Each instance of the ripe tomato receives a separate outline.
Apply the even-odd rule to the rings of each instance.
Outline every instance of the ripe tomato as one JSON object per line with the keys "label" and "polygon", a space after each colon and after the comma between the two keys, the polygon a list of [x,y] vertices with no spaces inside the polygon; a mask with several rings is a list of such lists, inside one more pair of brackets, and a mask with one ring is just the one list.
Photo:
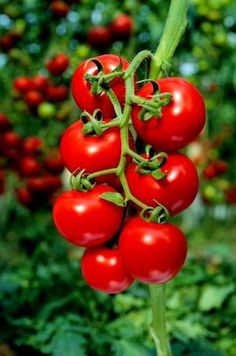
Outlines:
{"label": "ripe tomato", "polygon": [[[168,93],[172,94],[172,99],[170,103],[162,108],[162,117],[160,118],[154,116],[149,120],[140,120],[139,115],[141,108],[139,105],[133,105],[132,118],[133,124],[138,135],[145,142],[152,145],[156,150],[171,151],[177,150],[184,147],[192,141],[202,131],[205,121],[205,115],[206,117],[204,101],[200,93],[192,84],[181,78],[165,78],[157,81],[160,89],[160,93]],[[142,87],[138,93],[140,97],[151,100],[153,94],[154,94],[152,83],[148,83]]]}
{"label": "ripe tomato", "polygon": [[184,264],[187,252],[187,244],[184,236],[180,229],[174,225],[168,224],[159,224],[145,221],[138,217],[134,217],[127,222],[121,233],[119,241],[119,248],[122,260],[127,271],[132,277],[141,281],[144,283],[151,283],[158,284],[165,283],[176,276]]}
{"label": "ripe tomato", "polygon": [[120,253],[118,249],[111,249],[104,247],[99,247],[88,249],[84,253],[82,258],[81,265],[82,274],[84,278],[89,285],[91,287],[102,292],[113,294],[121,292],[125,290],[130,286],[134,279],[125,271],[122,260],[121,261]]}
{"label": "ripe tomato", "polygon": [[11,129],[11,123],[8,117],[4,113],[0,112],[0,133],[7,131]]}
{"label": "ripe tomato", "polygon": [[46,88],[46,94],[49,101],[54,102],[61,102],[67,99],[69,93],[68,89],[65,85],[61,84],[63,85],[56,85],[58,86],[50,85]]}
{"label": "ripe tomato", "polygon": [[2,143],[1,141],[3,147],[6,148],[19,148],[20,144],[21,146],[22,138],[21,139],[20,135],[13,131],[9,131],[5,133],[4,133],[1,138]]}
{"label": "ripe tomato", "polygon": [[26,187],[17,188],[15,191],[17,200],[23,205],[26,206],[31,206],[34,200],[34,198],[32,194],[29,189],[25,186]]}
{"label": "ripe tomato", "polygon": [[14,88],[20,93],[23,94],[30,90],[31,90],[32,86],[31,83],[31,79],[27,77],[17,77],[14,81],[13,86],[14,84]]}
{"label": "ripe tomato", "polygon": [[95,26],[91,28],[87,34],[87,41],[90,45],[91,47],[96,48],[100,48],[100,49],[105,47],[105,48],[109,46],[111,42],[111,35],[110,31],[107,27],[101,26]]}
{"label": "ripe tomato", "polygon": [[122,40],[126,39],[131,35],[133,28],[133,22],[132,18],[128,15],[126,14],[122,14],[120,15],[114,19],[110,25],[110,30],[112,34],[112,37],[117,40]]}
{"label": "ripe tomato", "polygon": [[31,79],[31,83],[32,89],[37,91],[44,92],[46,88],[48,85],[48,78],[44,76],[38,75],[32,78]]}
{"label": "ripe tomato", "polygon": [[52,12],[54,16],[59,17],[65,17],[69,11],[70,9],[69,5],[65,2],[60,0],[56,0],[58,1],[53,1],[50,6]]}
{"label": "ripe tomato", "polygon": [[44,100],[42,95],[39,91],[33,90],[31,90],[27,92],[24,98],[25,101],[30,108],[35,108],[39,106],[43,101]]}
{"label": "ripe tomato", "polygon": [[34,157],[30,156],[26,157],[24,157],[20,160],[19,165],[19,170],[22,176],[28,177],[38,175],[40,172],[42,168],[42,166]]}
{"label": "ripe tomato", "polygon": [[89,173],[106,169],[115,168],[119,163],[121,151],[121,147],[120,132],[118,128],[112,128],[105,131],[102,136],[91,135],[83,136],[82,132],[83,124],[81,120],[74,123],[65,130],[60,143],[60,152],[65,165],[71,172],[75,172],[78,168],[80,170],[85,169]]}
{"label": "ripe tomato", "polygon": [[62,236],[73,244],[84,247],[89,247],[101,244],[111,239],[118,230],[121,224],[123,216],[123,208],[116,205],[101,198],[100,195],[106,192],[115,192],[114,188],[104,185],[96,185],[91,191],[83,192],[73,190],[62,193],[57,199],[53,208],[53,218],[55,225]]}
{"label": "ripe tomato", "polygon": [[49,72],[54,76],[58,76],[62,74],[67,68],[69,65],[69,59],[68,55],[61,53],[58,54],[46,64],[46,66]]}
{"label": "ripe tomato", "polygon": [[158,202],[166,207],[169,211],[170,215],[176,215],[188,207],[192,203],[196,196],[199,184],[197,171],[191,160],[186,156],[182,154],[173,152],[174,153],[169,153],[168,158],[161,168],[161,172],[167,172],[167,176],[157,181],[151,174],[144,175],[136,171],[136,164],[132,163],[127,170],[127,178],[129,187],[132,194],[142,202],[149,206],[155,207]]}
{"label": "ripe tomato", "polygon": [[41,195],[45,196],[50,194],[61,187],[61,180],[59,176],[52,175],[48,174],[44,174],[46,175],[33,177],[28,178],[27,183],[27,188],[34,194]]}
{"label": "ripe tomato", "polygon": [[52,150],[52,151],[48,153],[47,157],[45,158],[44,165],[47,170],[51,173],[54,174],[58,174],[62,172],[64,168],[64,165],[59,152],[58,150]]}
{"label": "ripe tomato", "polygon": [[[115,116],[114,109],[110,100],[105,92],[98,95],[92,95],[91,90],[91,86],[85,79],[86,74],[94,75],[98,74],[98,70],[97,66],[94,62],[90,61],[83,61],[77,68],[72,78],[72,92],[74,99],[81,110],[85,110],[92,114],[95,109],[101,109],[104,118],[111,118]],[[111,54],[107,54],[96,57],[96,59],[102,64],[105,75],[111,73],[121,62],[122,66],[122,70],[126,70],[130,64],[126,60],[116,55]],[[121,105],[124,105],[125,99],[125,87],[123,79],[117,78],[108,83],[114,92]]]}
{"label": "ripe tomato", "polygon": [[43,140],[40,138],[36,136],[29,136],[31,137],[26,137],[23,142],[22,149],[23,153],[27,155],[33,155],[38,154],[43,145]]}

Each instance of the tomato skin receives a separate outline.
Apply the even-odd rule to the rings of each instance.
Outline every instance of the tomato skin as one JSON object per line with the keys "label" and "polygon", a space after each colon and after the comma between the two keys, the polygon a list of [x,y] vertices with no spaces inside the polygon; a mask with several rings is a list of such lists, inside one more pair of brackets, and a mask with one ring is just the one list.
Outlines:
{"label": "tomato skin", "polygon": [[14,87],[19,93],[24,94],[32,88],[31,79],[27,77],[17,77],[14,81],[13,86],[14,84]]}
{"label": "tomato skin", "polygon": [[[85,110],[92,114],[95,109],[100,109],[102,112],[104,118],[113,118],[115,115],[114,109],[110,100],[104,91],[98,95],[92,95],[91,90],[91,85],[83,78],[87,73],[92,75],[96,75],[98,71],[95,63],[91,61],[83,61],[77,68],[73,75],[72,80],[72,92],[74,99],[78,106],[81,110]],[[122,66],[122,70],[126,70],[130,64],[126,60],[116,55],[111,54],[107,54],[96,57],[97,60],[102,64],[105,74],[109,74],[119,65],[121,60]],[[123,107],[125,100],[125,87],[123,79],[117,78],[110,82],[110,87],[114,92]]]}
{"label": "tomato skin", "polygon": [[26,187],[17,188],[15,191],[16,197],[19,202],[23,205],[29,207],[27,206],[31,206],[34,200],[34,198],[32,194],[29,189],[25,186]]}
{"label": "tomato skin", "polygon": [[20,135],[13,131],[7,131],[7,132],[3,134],[1,139],[2,141],[1,143],[4,148],[19,148],[20,144],[21,146],[22,138],[21,139]]}
{"label": "tomato skin", "polygon": [[118,40],[122,40],[126,39],[131,35],[133,28],[133,21],[131,17],[129,15],[125,14],[122,14],[120,15],[114,19],[110,25],[110,30],[114,39]]}
{"label": "tomato skin", "polygon": [[134,279],[125,271],[122,260],[121,261],[120,253],[118,249],[111,249],[99,246],[94,248],[88,249],[84,253],[82,258],[81,265],[82,274],[87,283],[93,288],[102,292],[111,294],[115,294],[121,292],[125,290],[130,286]]}
{"label": "tomato skin", "polygon": [[0,112],[0,133],[7,131],[11,129],[11,123],[8,117],[4,113]]}
{"label": "tomato skin", "polygon": [[91,28],[87,34],[87,41],[90,45],[91,47],[96,48],[102,48],[107,47],[110,45],[111,41],[111,35],[110,31],[107,27],[101,26],[95,26]]}
{"label": "tomato skin", "polygon": [[165,283],[176,276],[182,267],[184,263],[187,253],[187,244],[184,236],[180,229],[176,226],[168,223],[164,224],[159,224],[145,221],[138,217],[134,217],[129,220],[124,227],[121,233],[119,241],[119,250],[126,270],[132,277],[144,283],[149,283],[158,284]]}
{"label": "tomato skin", "polygon": [[50,6],[52,12],[54,16],[59,18],[61,17],[65,17],[69,11],[70,9],[69,5],[66,2],[59,0],[55,1],[53,1]]}
{"label": "tomato skin", "polygon": [[150,175],[143,175],[137,172],[136,171],[136,165],[134,162],[128,167],[126,176],[131,193],[146,205],[155,207],[157,205],[156,201],[164,205],[172,216],[178,214],[189,206],[194,200],[198,191],[199,181],[197,171],[191,160],[186,156],[176,152],[168,153],[168,157],[161,169],[162,172],[167,172],[167,176],[160,180],[157,180]]}
{"label": "tomato skin", "polygon": [[71,172],[73,172],[78,169],[85,169],[89,173],[106,169],[115,168],[119,162],[121,151],[121,146],[120,133],[118,128],[112,128],[107,130],[100,136],[83,136],[82,132],[83,124],[81,120],[78,120],[65,130],[60,143],[60,152],[65,165]]}
{"label": "tomato skin", "polygon": [[69,56],[63,53],[60,53],[58,54],[46,64],[46,67],[50,73],[54,76],[59,76],[68,68],[69,64]]}
{"label": "tomato skin", "polygon": [[24,98],[25,101],[30,108],[35,108],[39,106],[43,101],[44,99],[42,95],[39,91],[33,90],[31,90],[27,92]]}
{"label": "tomato skin", "polygon": [[[160,93],[166,92],[172,94],[172,99],[170,103],[162,108],[162,118],[153,117],[149,120],[145,121],[139,119],[139,113],[142,107],[134,104],[132,114],[132,119],[134,127],[138,135],[145,142],[152,145],[156,151],[161,150],[166,152],[173,151],[183,148],[196,138],[200,133],[204,126],[206,113],[204,101],[200,93],[192,84],[181,78],[170,77],[158,80],[157,82],[160,89]],[[153,87],[151,83],[146,83],[139,91],[137,95],[143,98],[149,99],[153,94]]]}
{"label": "tomato skin", "polygon": [[58,174],[62,172],[64,168],[64,165],[59,152],[58,150],[52,150],[47,156],[44,162],[44,165],[47,170],[51,173],[54,174]]}
{"label": "tomato skin", "polygon": [[32,78],[31,77],[31,82],[32,90],[41,91],[39,92],[44,92],[46,88],[48,85],[48,78],[44,76],[38,75],[36,76]]}
{"label": "tomato skin", "polygon": [[30,136],[26,138],[25,138],[23,142],[22,149],[23,153],[27,155],[34,155],[39,153],[41,148],[42,148],[43,144],[43,140],[40,138],[36,136]]}
{"label": "tomato skin", "polygon": [[69,93],[68,89],[65,85],[61,84],[63,85],[53,86],[55,85],[49,85],[46,89],[46,95],[49,101],[54,102],[61,102],[67,99]]}
{"label": "tomato skin", "polygon": [[42,168],[42,166],[34,157],[30,156],[26,157],[23,157],[20,162],[19,165],[19,170],[22,176],[28,177],[38,175],[40,172]]}
{"label": "tomato skin", "polygon": [[99,245],[111,239],[118,230],[121,224],[123,216],[123,208],[120,207],[101,198],[100,197],[101,194],[107,192],[115,192],[114,188],[104,185],[96,185],[91,191],[83,192],[73,190],[62,193],[55,202],[53,209],[53,220],[55,225],[60,233],[65,239],[74,244],[79,246],[88,247]]}

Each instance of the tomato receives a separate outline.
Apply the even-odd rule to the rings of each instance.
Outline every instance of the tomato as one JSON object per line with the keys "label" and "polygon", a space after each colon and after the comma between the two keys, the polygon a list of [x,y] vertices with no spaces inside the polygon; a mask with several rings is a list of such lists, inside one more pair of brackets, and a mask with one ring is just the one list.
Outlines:
{"label": "tomato", "polygon": [[9,131],[5,133],[4,133],[1,138],[2,144],[5,148],[19,148],[20,144],[21,146],[22,138],[21,139],[20,135],[13,131]]}
{"label": "tomato", "polygon": [[84,278],[89,285],[91,287],[102,292],[113,294],[121,292],[125,290],[130,286],[133,281],[133,279],[125,270],[121,259],[119,249],[109,249],[105,247],[99,247],[88,249],[84,253],[82,258],[81,265],[82,274]]}
{"label": "tomato", "polygon": [[228,171],[229,167],[227,162],[220,160],[215,160],[206,166],[203,170],[203,177],[208,180],[210,180],[216,177],[220,176],[224,174]]}
{"label": "tomato", "polygon": [[65,17],[69,11],[70,9],[69,5],[66,2],[58,0],[57,1],[53,1],[50,6],[50,8],[54,16],[59,17]]}
{"label": "tomato", "polygon": [[174,153],[169,153],[168,158],[161,168],[161,172],[166,173],[167,176],[157,181],[151,174],[144,175],[136,171],[136,164],[132,163],[127,170],[127,179],[130,190],[133,195],[148,206],[156,207],[157,203],[158,202],[166,207],[171,215],[176,215],[188,207],[195,199],[198,189],[199,184],[197,171],[191,160],[186,156],[182,154],[173,152]]}
{"label": "tomato", "polygon": [[46,64],[46,66],[49,72],[54,76],[58,76],[60,75],[68,68],[69,64],[69,59],[68,55],[61,53],[58,54]]}
{"label": "tomato", "polygon": [[14,41],[13,37],[9,34],[7,34],[3,36],[0,39],[0,47],[1,51],[6,53],[10,51],[14,46]]}
{"label": "tomato", "polygon": [[91,47],[96,48],[100,48],[100,49],[105,47],[105,48],[109,46],[111,42],[111,35],[110,31],[107,27],[101,26],[95,26],[91,28],[87,34],[87,41],[90,45]]}
{"label": "tomato", "polygon": [[111,239],[118,230],[121,224],[123,216],[123,208],[116,205],[101,198],[100,195],[106,192],[117,192],[112,188],[105,185],[96,185],[91,191],[83,192],[73,190],[62,193],[57,199],[53,208],[53,218],[55,225],[62,236],[73,244],[84,247],[89,247],[101,244]]}
{"label": "tomato", "polygon": [[42,166],[34,157],[30,156],[26,157],[24,157],[20,160],[19,165],[19,170],[22,176],[28,177],[30,176],[34,176],[39,174],[42,168]]}
{"label": "tomato", "polygon": [[44,174],[46,175],[35,177],[30,177],[27,181],[27,187],[32,193],[40,195],[46,195],[50,194],[61,187],[61,180],[59,176],[52,175],[48,174]]}
{"label": "tomato", "polygon": [[35,108],[39,106],[43,101],[44,99],[42,95],[39,91],[33,90],[31,90],[27,92],[24,98],[25,101],[30,108]]}
{"label": "tomato", "polygon": [[37,111],[40,118],[44,119],[48,119],[53,118],[56,114],[56,108],[54,104],[47,102],[42,102],[38,107]]}
{"label": "tomato", "polygon": [[125,14],[122,14],[120,15],[114,19],[110,25],[110,30],[114,39],[119,40],[124,40],[128,38],[131,34],[133,29],[133,21],[131,17],[129,15]]}
{"label": "tomato", "polygon": [[34,155],[40,152],[41,149],[43,145],[44,144],[42,139],[36,136],[31,136],[26,138],[25,138],[23,142],[22,149],[23,153],[27,155]]}
{"label": "tomato", "polygon": [[[172,99],[170,103],[162,108],[162,114],[161,118],[154,116],[149,120],[140,120],[139,115],[141,108],[139,105],[133,105],[132,118],[133,124],[138,135],[145,142],[152,145],[156,150],[171,151],[177,150],[184,147],[199,135],[205,123],[205,117],[206,115],[204,101],[200,93],[192,84],[181,78],[165,78],[157,81],[161,93],[169,93],[172,95]],[[148,83],[139,90],[138,95],[139,96],[148,100],[151,99],[154,92],[152,83]]]}
{"label": "tomato", "polygon": [[48,153],[47,157],[45,158],[44,165],[47,170],[51,173],[54,174],[58,174],[62,172],[64,168],[64,165],[61,158],[60,153],[56,150],[52,150],[52,151]]}
{"label": "tomato", "polygon": [[132,277],[144,283],[151,283],[158,284],[165,283],[176,276],[184,264],[187,252],[187,245],[185,237],[179,228],[168,223],[164,224],[159,224],[145,221],[138,217],[134,217],[127,222],[122,231],[119,240],[119,248],[122,260],[127,271]]}
{"label": "tomato", "polygon": [[[111,118],[115,116],[114,108],[110,100],[105,92],[98,95],[92,95],[91,90],[91,86],[85,79],[86,74],[94,75],[98,74],[98,70],[97,66],[94,62],[90,61],[83,61],[77,68],[72,78],[72,92],[74,99],[81,110],[85,110],[92,114],[95,109],[100,109],[102,112],[104,118]],[[126,60],[116,55],[111,54],[107,54],[96,57],[96,59],[102,64],[105,75],[111,73],[121,62],[122,66],[122,70],[126,70],[130,64]],[[123,79],[117,78],[112,80],[109,85],[114,92],[117,98],[123,107],[125,101],[125,87]]]}
{"label": "tomato", "polygon": [[64,84],[56,86],[50,85],[49,85],[46,90],[46,94],[49,101],[54,102],[61,102],[67,99],[69,93],[68,89]]}
{"label": "tomato", "polygon": [[4,113],[0,112],[0,133],[7,131],[11,129],[11,123],[8,117]]}
{"label": "tomato", "polygon": [[4,171],[0,170],[0,195],[4,193],[4,185],[5,175]]}
{"label": "tomato", "polygon": [[17,188],[15,191],[17,200],[23,205],[26,206],[31,206],[34,200],[33,196],[29,189],[26,187],[20,187],[22,188]]}
{"label": "tomato", "polygon": [[13,86],[14,84],[14,87],[19,93],[24,94],[32,88],[31,79],[27,77],[17,77],[14,81]]}
{"label": "tomato", "polygon": [[236,186],[232,186],[228,188],[225,193],[225,196],[227,203],[232,204],[236,204]]}
{"label": "tomato", "polygon": [[65,130],[60,143],[60,152],[65,165],[71,172],[75,172],[78,168],[80,170],[85,169],[89,173],[106,169],[115,168],[119,163],[121,152],[121,145],[120,132],[118,128],[112,128],[105,131],[101,136],[91,135],[83,136],[82,132],[83,124],[81,120],[75,122]]}
{"label": "tomato", "polygon": [[48,85],[48,78],[44,76],[40,75],[38,75],[36,76],[32,78],[31,77],[31,82],[32,90],[41,91],[39,92],[44,92],[46,88]]}

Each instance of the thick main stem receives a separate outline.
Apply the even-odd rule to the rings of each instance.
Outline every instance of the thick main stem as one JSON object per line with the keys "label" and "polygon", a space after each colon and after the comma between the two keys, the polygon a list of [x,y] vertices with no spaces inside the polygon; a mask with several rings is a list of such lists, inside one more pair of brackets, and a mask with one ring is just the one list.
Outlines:
{"label": "thick main stem", "polygon": [[165,284],[159,285],[150,285],[149,287],[151,300],[152,314],[153,316],[151,328],[151,333],[155,343],[158,356],[172,356],[170,345],[168,339],[168,335],[166,327],[165,298]]}
{"label": "thick main stem", "polygon": [[176,49],[186,28],[187,24],[187,13],[189,2],[189,0],[172,0],[171,3],[166,23],[160,42],[156,52],[153,57],[150,70],[149,77],[154,80],[159,78],[163,76],[165,64],[171,60]]}

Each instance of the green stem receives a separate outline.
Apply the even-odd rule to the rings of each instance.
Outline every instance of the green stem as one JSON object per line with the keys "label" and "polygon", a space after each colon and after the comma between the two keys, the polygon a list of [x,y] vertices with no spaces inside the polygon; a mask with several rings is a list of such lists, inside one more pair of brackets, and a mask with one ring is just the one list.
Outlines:
{"label": "green stem", "polygon": [[168,338],[168,335],[166,327],[165,306],[165,284],[159,285],[151,285],[149,286],[151,301],[152,314],[153,316],[151,327],[151,333],[155,343],[158,356],[170,356],[172,355]]}
{"label": "green stem", "polygon": [[175,51],[186,28],[187,24],[187,13],[189,2],[189,0],[172,0],[169,10],[168,17],[166,23],[160,42],[156,52],[153,57],[149,74],[149,78],[154,80],[162,77],[164,71],[162,66],[167,62],[171,60]]}
{"label": "green stem", "polygon": [[113,169],[109,169],[95,172],[88,175],[87,178],[89,180],[93,179],[100,176],[111,174],[117,174],[117,168],[111,168]]}

